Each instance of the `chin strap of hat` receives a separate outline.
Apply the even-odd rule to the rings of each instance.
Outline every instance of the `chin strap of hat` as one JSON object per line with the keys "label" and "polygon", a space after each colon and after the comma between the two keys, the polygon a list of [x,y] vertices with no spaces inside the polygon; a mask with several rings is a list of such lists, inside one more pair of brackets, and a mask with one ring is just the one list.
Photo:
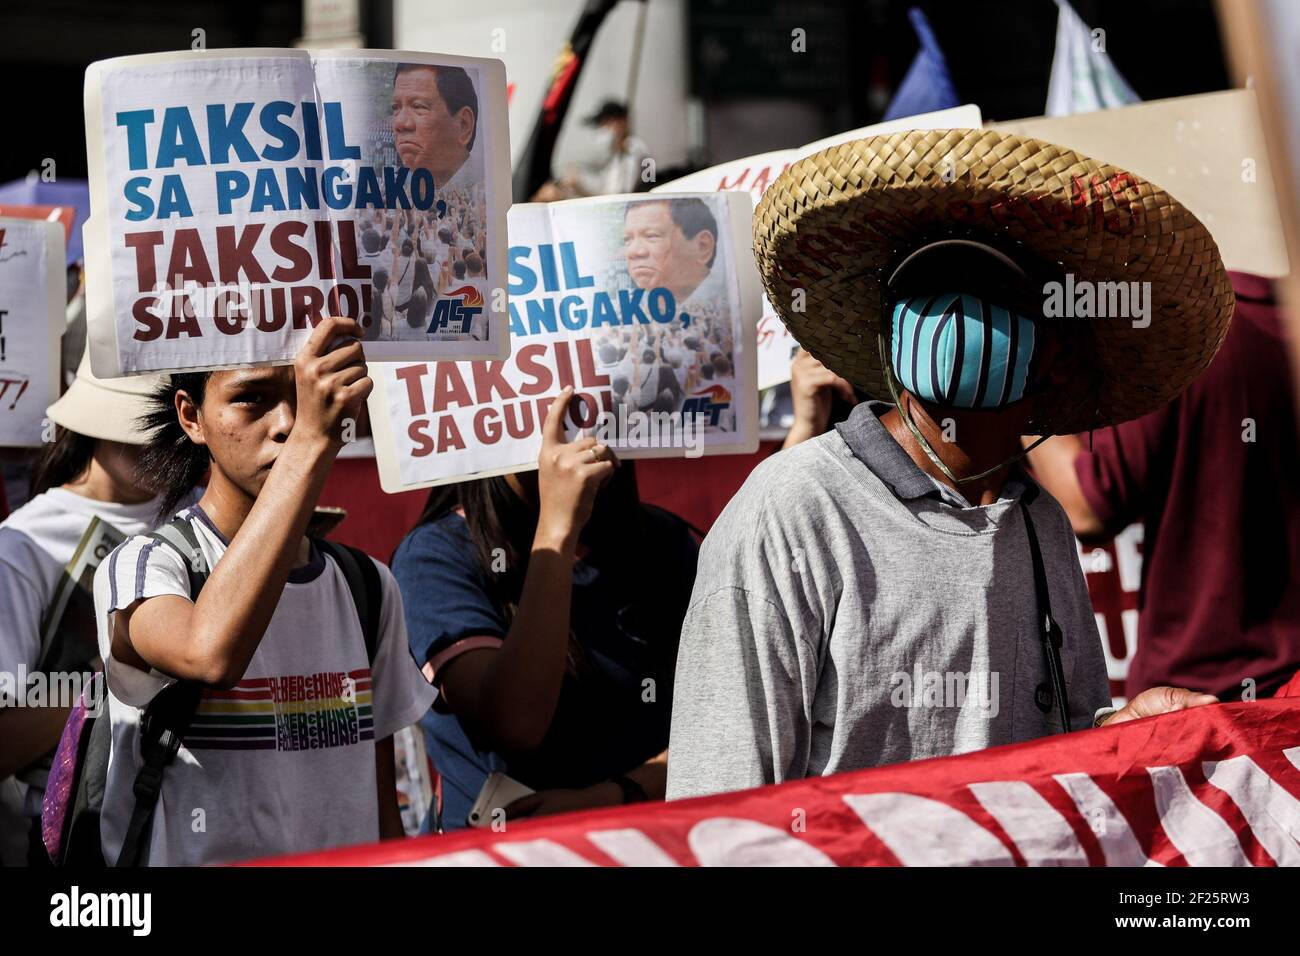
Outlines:
{"label": "chin strap of hat", "polygon": [[897,409],[901,419],[932,463],[950,480],[956,484],[968,483],[988,476],[1022,459],[1034,448],[1052,436],[1048,435],[1041,436],[1029,446],[1002,462],[977,474],[961,478],[956,477],[950,469],[935,452],[912,419],[909,412],[901,403],[884,339],[883,331],[878,331],[877,338],[886,384],[892,401]]}

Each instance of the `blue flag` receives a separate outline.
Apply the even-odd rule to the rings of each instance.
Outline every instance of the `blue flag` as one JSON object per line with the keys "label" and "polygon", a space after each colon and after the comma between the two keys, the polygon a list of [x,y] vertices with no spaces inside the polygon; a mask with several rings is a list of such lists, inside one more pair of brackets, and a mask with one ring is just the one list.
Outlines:
{"label": "blue flag", "polygon": [[958,106],[960,102],[947,67],[945,58],[924,15],[919,8],[909,8],[908,15],[920,44],[920,48],[884,114],[885,121]]}

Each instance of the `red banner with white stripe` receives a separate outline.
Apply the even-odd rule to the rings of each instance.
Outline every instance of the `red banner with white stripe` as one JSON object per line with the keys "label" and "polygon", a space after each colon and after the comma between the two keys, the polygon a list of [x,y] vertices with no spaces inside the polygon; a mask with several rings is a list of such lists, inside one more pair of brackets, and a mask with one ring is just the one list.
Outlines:
{"label": "red banner with white stripe", "polygon": [[270,865],[671,866],[770,865],[823,866],[963,865],[1216,866],[1220,865],[1300,865],[1300,698],[1216,705],[957,756],[908,763],[691,800],[643,804],[506,823],[504,831],[475,830],[261,861]]}

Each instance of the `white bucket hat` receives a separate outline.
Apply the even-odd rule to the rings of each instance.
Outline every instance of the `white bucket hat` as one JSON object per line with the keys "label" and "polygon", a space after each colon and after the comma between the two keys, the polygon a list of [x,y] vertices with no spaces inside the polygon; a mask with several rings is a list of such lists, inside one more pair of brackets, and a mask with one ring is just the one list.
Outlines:
{"label": "white bucket hat", "polygon": [[88,349],[83,355],[73,383],[61,397],[47,408],[47,416],[58,425],[88,437],[136,445],[144,444],[149,434],[138,426],[137,420],[148,411],[148,397],[164,380],[159,374],[106,379],[92,375]]}

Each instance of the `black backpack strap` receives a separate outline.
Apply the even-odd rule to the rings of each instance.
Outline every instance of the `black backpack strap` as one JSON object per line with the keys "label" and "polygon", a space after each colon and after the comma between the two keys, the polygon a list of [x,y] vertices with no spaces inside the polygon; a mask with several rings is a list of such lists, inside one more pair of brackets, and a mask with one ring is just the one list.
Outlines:
{"label": "black backpack strap", "polygon": [[1063,632],[1052,613],[1046,572],[1028,503],[1037,498],[1038,486],[1029,480],[1026,491],[1019,497],[1019,504],[1026,528],[1036,591],[1040,636],[1044,650],[1048,675],[1054,700],[1059,713],[1062,731],[1068,733],[1071,729],[1069,717],[1069,702],[1060,651],[1063,643]]}
{"label": "black backpack strap", "polygon": [[202,685],[191,681],[178,681],[158,693],[146,708],[141,723],[141,747],[143,763],[134,780],[133,788],[135,803],[115,866],[120,867],[140,866],[147,862],[153,816],[161,791],[164,770],[174,759],[196,711],[204,689]]}
{"label": "black backpack strap", "polygon": [[152,533],[148,537],[172,548],[185,562],[189,579],[191,600],[196,600],[210,573],[208,566],[196,534],[190,522],[178,515]]}
{"label": "black backpack strap", "polygon": [[[158,693],[145,708],[141,721],[141,750],[143,762],[133,783],[135,803],[116,863],[117,867],[139,866],[147,862],[153,816],[161,791],[164,770],[173,761],[197,709],[204,689],[201,684],[191,681],[177,681]],[[196,600],[210,572],[195,533],[188,520],[177,516],[148,537],[176,550],[185,562],[189,579],[191,600]]]}
{"label": "black backpack strap", "polygon": [[316,546],[340,567],[352,596],[365,642],[368,662],[373,665],[377,653],[383,597],[380,575],[372,559],[365,552],[347,545],[325,539],[313,539]]}

